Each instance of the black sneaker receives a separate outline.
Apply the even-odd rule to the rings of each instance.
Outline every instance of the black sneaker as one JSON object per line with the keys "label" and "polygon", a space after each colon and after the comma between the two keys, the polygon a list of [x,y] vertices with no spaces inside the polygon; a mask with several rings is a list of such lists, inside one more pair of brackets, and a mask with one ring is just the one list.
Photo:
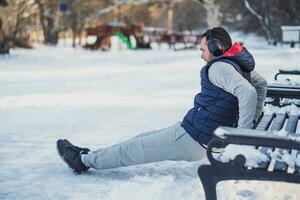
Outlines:
{"label": "black sneaker", "polygon": [[84,165],[81,160],[81,154],[87,154],[90,150],[87,148],[83,148],[75,146],[65,139],[59,139],[56,144],[56,148],[58,153],[61,158],[68,166],[72,171],[73,173],[77,175],[84,171],[86,171],[90,168]]}

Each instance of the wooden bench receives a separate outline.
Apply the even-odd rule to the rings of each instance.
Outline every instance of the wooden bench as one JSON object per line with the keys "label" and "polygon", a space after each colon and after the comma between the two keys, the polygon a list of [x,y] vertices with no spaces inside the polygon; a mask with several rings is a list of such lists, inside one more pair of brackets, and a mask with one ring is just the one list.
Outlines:
{"label": "wooden bench", "polygon": [[282,70],[280,69],[278,73],[274,76],[274,80],[277,80],[278,76],[281,75],[300,75],[300,70]]}
{"label": "wooden bench", "polygon": [[[208,145],[206,154],[211,164],[199,166],[198,173],[204,189],[207,200],[213,200],[217,199],[216,186],[218,182],[226,180],[253,180],[280,181],[294,183],[300,183],[300,166],[290,166],[279,157],[274,157],[274,152],[283,153],[294,158],[300,153],[300,133],[299,112],[286,113],[282,107],[281,112],[275,113],[267,112],[261,115],[259,119],[255,124],[253,129],[246,129],[223,127],[219,127],[215,132],[212,139]],[[259,151],[267,160],[260,163],[255,167],[246,165],[246,156],[242,153],[234,158],[225,162],[217,158],[222,154],[214,152],[226,149],[229,144],[240,145],[248,145],[252,146],[254,150]],[[300,99],[299,87],[294,92],[293,87],[289,89],[282,86],[284,88],[268,86],[268,97],[285,98],[290,97]],[[287,131],[288,135],[279,135]],[[298,140],[294,139],[299,133]],[[240,152],[238,148],[236,152]]]}

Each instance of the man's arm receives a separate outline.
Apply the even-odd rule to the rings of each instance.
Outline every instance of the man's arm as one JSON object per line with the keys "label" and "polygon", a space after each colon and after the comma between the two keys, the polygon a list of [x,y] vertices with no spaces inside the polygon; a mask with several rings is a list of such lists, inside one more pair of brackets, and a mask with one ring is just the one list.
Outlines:
{"label": "man's arm", "polygon": [[219,87],[230,93],[238,98],[239,110],[239,116],[238,127],[245,128],[252,128],[254,118],[256,113],[257,101],[257,95],[256,90],[252,86],[234,67],[227,63],[223,62],[215,62],[209,69],[208,75],[211,82],[218,87]]}
{"label": "man's arm", "polygon": [[252,71],[251,73],[251,77],[250,82],[253,87],[254,87],[257,93],[257,105],[256,109],[255,120],[257,120],[261,114],[263,110],[263,105],[264,107],[265,100],[267,93],[267,82],[265,78],[260,75],[260,74],[255,71]]}

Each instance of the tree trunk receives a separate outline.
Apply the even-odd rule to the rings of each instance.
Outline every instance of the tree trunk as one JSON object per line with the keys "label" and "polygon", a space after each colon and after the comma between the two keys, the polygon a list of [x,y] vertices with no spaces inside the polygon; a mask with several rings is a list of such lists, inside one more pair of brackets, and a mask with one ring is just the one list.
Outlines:
{"label": "tree trunk", "polygon": [[216,5],[216,0],[204,0],[204,6],[207,12],[207,22],[208,28],[211,28],[220,26],[221,24],[220,20],[218,14],[219,16],[220,11],[220,7],[217,3]]}
{"label": "tree trunk", "polygon": [[168,18],[167,22],[168,34],[173,34],[173,23],[174,7],[174,3],[170,1],[168,4]]}
{"label": "tree trunk", "polygon": [[45,11],[45,8],[43,4],[40,0],[35,0],[39,8],[40,24],[41,22],[44,38],[44,43],[47,44],[51,44],[56,45],[58,42],[58,35],[60,31],[61,30],[56,29],[54,25],[54,19],[49,15],[50,16],[46,16],[44,15]]}
{"label": "tree trunk", "polygon": [[72,38],[72,47],[74,47],[75,49],[76,45],[76,38],[78,31],[77,15],[78,14],[74,13],[70,16],[72,17],[71,22]]}
{"label": "tree trunk", "polygon": [[16,22],[12,36],[13,41],[17,40],[16,39],[17,34],[19,29],[20,15],[21,14],[20,11],[20,5],[18,2],[17,7],[17,11]]}

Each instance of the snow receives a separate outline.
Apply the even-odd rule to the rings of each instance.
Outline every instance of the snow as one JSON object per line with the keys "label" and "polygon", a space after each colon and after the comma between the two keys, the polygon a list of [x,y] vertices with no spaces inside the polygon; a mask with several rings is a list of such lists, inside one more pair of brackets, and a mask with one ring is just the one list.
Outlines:
{"label": "snow", "polygon": [[277,113],[278,107],[274,106],[270,104],[267,104],[264,108],[264,115],[274,115],[272,114]]}
{"label": "snow", "polygon": [[[273,152],[271,148],[267,151],[268,157],[265,152],[263,153],[258,149],[257,148],[256,150],[254,146],[244,145],[238,145],[230,144],[225,147],[222,151],[222,153],[214,154],[214,158],[222,162],[229,162],[230,160],[234,160],[238,155],[242,155],[244,156],[246,160],[245,165],[247,167],[252,167],[257,168],[262,162],[266,162],[270,160],[270,158],[276,158],[280,161],[285,163],[289,166],[291,167],[295,167],[295,165],[300,166],[299,163],[298,159],[300,159],[295,157],[296,156],[289,154],[291,153],[286,150],[280,149],[276,149]],[[278,136],[285,137],[287,136],[287,132],[285,131],[276,131],[275,130],[274,135]],[[290,138],[293,140],[299,140],[299,136],[297,137],[292,137],[288,136]]]}
{"label": "snow", "polygon": [[217,128],[214,132],[214,134],[218,136],[219,137],[223,138],[225,135],[226,134],[231,134],[225,129],[221,128]]}
{"label": "snow", "polygon": [[267,115],[279,114],[283,114],[287,113],[289,115],[299,115],[300,111],[300,110],[297,106],[293,104],[286,106],[281,107],[281,108],[276,106],[270,105],[272,104],[267,104],[264,108],[264,114]]}
{"label": "snow", "polygon": [[[204,199],[204,192],[196,171],[200,164],[207,163],[207,160],[196,162],[174,162],[170,161],[101,171],[91,170],[86,174],[78,176],[73,175],[57,155],[55,148],[56,139],[67,138],[75,144],[93,149],[108,146],[125,140],[145,131],[166,127],[180,121],[193,103],[193,98],[199,89],[199,71],[204,64],[200,57],[200,51],[170,51],[164,48],[150,51],[87,51],[79,48],[73,49],[67,46],[51,47],[38,45],[32,50],[15,49],[11,51],[11,56],[0,57],[0,162],[0,199],[165,199]],[[228,181],[218,184],[218,194],[221,199],[300,199],[299,185],[282,183],[245,181]],[[252,36],[244,43],[256,58],[257,70],[270,81],[280,68],[297,66],[300,61],[298,49],[293,49],[265,46]],[[300,163],[299,156],[294,162]]]}
{"label": "snow", "polygon": [[[246,158],[245,166],[257,168],[260,163],[269,161],[271,158],[275,158],[280,161],[287,164],[289,167],[294,168],[296,164],[296,166],[300,167],[299,157],[295,156],[297,155],[296,151],[293,153],[288,152],[286,149],[280,149],[278,148],[273,151],[270,147],[267,152],[267,156],[265,152],[263,153],[258,149],[253,146],[245,145],[239,145],[230,144],[220,151],[222,153],[214,154],[214,158],[222,162],[228,162],[235,159],[237,155],[242,155]],[[265,115],[282,114],[287,114],[291,116],[299,116],[299,108],[294,105],[290,105],[282,107],[277,107],[272,105],[268,105],[264,107]],[[291,140],[296,141],[300,141],[300,137],[298,132],[294,135],[295,134],[290,134],[284,129],[287,123],[285,123],[282,129],[277,131],[272,131],[272,135],[282,137],[286,137]],[[218,128],[215,132],[216,135],[222,138],[226,135],[230,135],[230,129],[224,128]],[[244,129],[240,129],[242,133],[247,135],[251,134],[250,131],[252,131],[252,134],[261,135],[266,135],[268,132],[263,131]]]}
{"label": "snow", "polygon": [[229,162],[230,160],[234,160],[237,155],[243,155],[246,159],[245,165],[249,167],[252,167],[257,168],[261,162],[265,162],[269,161],[269,159],[266,155],[262,153],[254,147],[253,146],[241,145],[235,145],[231,144],[225,147],[224,151],[216,158],[223,162]]}

